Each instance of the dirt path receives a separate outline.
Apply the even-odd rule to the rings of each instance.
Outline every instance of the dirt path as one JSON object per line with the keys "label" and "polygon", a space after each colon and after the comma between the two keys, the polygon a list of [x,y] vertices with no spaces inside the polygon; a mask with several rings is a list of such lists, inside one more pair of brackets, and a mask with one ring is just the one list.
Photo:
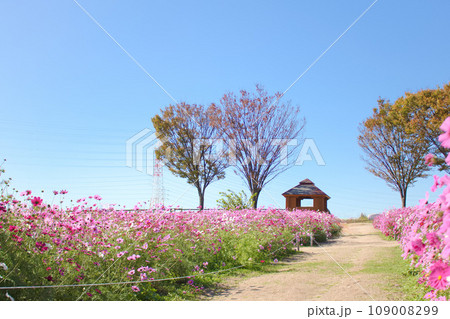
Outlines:
{"label": "dirt path", "polygon": [[[383,251],[390,247],[397,246],[396,242],[383,240],[370,223],[344,224],[343,236],[322,245],[323,249],[319,247],[305,247],[300,250],[304,253],[294,256],[284,261],[277,272],[262,275],[257,277],[247,278],[234,278],[225,284],[230,288],[217,293],[211,300],[341,300],[390,300],[388,291],[382,287],[385,275],[363,271],[365,263],[383,257]],[[338,266],[333,260],[334,258],[342,267]]]}

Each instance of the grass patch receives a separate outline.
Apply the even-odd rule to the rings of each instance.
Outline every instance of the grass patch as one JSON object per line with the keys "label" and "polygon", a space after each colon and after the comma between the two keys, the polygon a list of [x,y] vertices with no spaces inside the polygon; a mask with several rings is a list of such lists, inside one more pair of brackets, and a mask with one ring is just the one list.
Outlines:
{"label": "grass patch", "polygon": [[386,279],[380,283],[383,289],[390,291],[388,296],[390,300],[401,300],[408,301],[421,300],[427,291],[427,288],[418,284],[417,281],[419,278],[419,271],[411,268],[408,260],[404,260],[401,256],[401,249],[398,247],[388,247],[379,251],[376,259],[369,260],[360,271],[361,273],[380,274]]}
{"label": "grass patch", "polygon": [[381,239],[388,241],[395,241],[395,238],[391,236],[387,236],[382,233],[383,232],[379,232],[377,233]]}
{"label": "grass patch", "polygon": [[342,219],[342,222],[347,223],[372,223],[372,219],[371,221],[366,215],[362,213],[360,216],[361,217],[356,218]]}

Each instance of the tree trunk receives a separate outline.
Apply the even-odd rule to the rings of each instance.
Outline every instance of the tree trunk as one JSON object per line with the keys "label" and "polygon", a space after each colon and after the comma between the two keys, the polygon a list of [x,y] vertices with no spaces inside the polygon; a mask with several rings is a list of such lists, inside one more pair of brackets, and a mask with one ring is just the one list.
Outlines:
{"label": "tree trunk", "polygon": [[402,206],[403,208],[406,207],[406,188],[405,190],[400,192],[402,202]]}
{"label": "tree trunk", "polygon": [[253,190],[252,192],[252,196],[255,196],[251,199],[253,200],[253,205],[251,206],[255,209],[257,208],[257,204],[258,200],[261,190]]}
{"label": "tree trunk", "polygon": [[202,210],[203,210],[204,206],[204,191],[201,190],[201,188],[198,188],[199,202],[199,209]]}

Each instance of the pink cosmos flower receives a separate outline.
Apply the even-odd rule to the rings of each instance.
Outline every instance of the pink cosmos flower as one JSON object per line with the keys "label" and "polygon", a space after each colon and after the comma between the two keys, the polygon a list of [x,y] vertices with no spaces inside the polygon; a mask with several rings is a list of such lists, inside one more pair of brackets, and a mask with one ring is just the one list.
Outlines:
{"label": "pink cosmos flower", "polygon": [[54,195],[58,195],[60,193],[57,191],[53,191]]}
{"label": "pink cosmos flower", "polygon": [[122,257],[124,254],[129,253],[126,251],[122,251],[124,252],[119,252],[117,255],[118,258]]}
{"label": "pink cosmos flower", "polygon": [[435,158],[434,154],[433,154],[430,153],[425,156],[425,163],[429,166],[433,166],[434,164]]}
{"label": "pink cosmos flower", "polygon": [[122,238],[118,238],[117,241],[119,243],[123,243],[124,240]]}
{"label": "pink cosmos flower", "polygon": [[42,242],[39,241],[35,243],[36,247],[37,248],[41,251],[43,252],[49,249],[47,248],[49,247],[45,246],[46,245]]}
{"label": "pink cosmos flower", "polygon": [[436,298],[436,292],[433,290],[431,291],[424,295],[426,296],[422,297],[425,299],[429,299]]}
{"label": "pink cosmos flower", "polygon": [[427,203],[428,205],[429,194],[427,191],[426,194],[425,199],[423,199],[419,200],[419,206],[422,207],[424,207]]}
{"label": "pink cosmos flower", "polygon": [[31,200],[31,202],[34,207],[39,206],[42,204],[43,200],[39,197],[33,197]]}
{"label": "pink cosmos flower", "polygon": [[22,192],[21,191],[20,196],[27,196],[31,194],[32,193],[31,190],[27,190]]}
{"label": "pink cosmos flower", "polygon": [[146,273],[141,273],[140,276],[140,280],[143,281],[147,280],[148,278],[148,277]]}
{"label": "pink cosmos flower", "polygon": [[444,296],[440,296],[438,297],[433,298],[430,300],[435,301],[447,301],[447,298]]}
{"label": "pink cosmos flower", "polygon": [[450,117],[447,117],[446,119],[440,127],[441,130],[445,132],[439,136],[439,140],[441,143],[441,145],[447,148],[450,148]]}
{"label": "pink cosmos flower", "polygon": [[135,274],[135,270],[134,269],[130,271],[129,270],[128,275],[134,275]]}
{"label": "pink cosmos flower", "polygon": [[439,180],[439,176],[435,175],[433,176],[434,180],[434,183],[431,188],[431,191],[434,192],[436,191],[438,186],[441,186]]}
{"label": "pink cosmos flower", "polygon": [[436,289],[441,290],[446,289],[449,285],[450,284],[447,278],[450,276],[450,267],[445,263],[441,261],[436,261],[430,268],[430,274],[428,278],[428,285]]}
{"label": "pink cosmos flower", "polygon": [[441,256],[446,259],[450,256],[450,244],[449,246],[448,244],[444,246],[444,248],[441,253]]}
{"label": "pink cosmos flower", "polygon": [[94,199],[99,200],[99,201],[102,200],[102,197],[98,195],[94,195]]}
{"label": "pink cosmos flower", "polygon": [[422,255],[425,249],[425,245],[423,243],[421,238],[417,238],[412,240],[411,239],[409,246],[410,250],[414,251],[418,256]]}
{"label": "pink cosmos flower", "polygon": [[132,255],[128,257],[127,256],[127,260],[135,260],[141,257],[140,255],[136,255],[134,254]]}
{"label": "pink cosmos flower", "polygon": [[440,243],[439,237],[438,237],[436,233],[432,232],[433,233],[427,233],[426,236],[427,239],[429,244],[434,247],[439,247]]}
{"label": "pink cosmos flower", "polygon": [[149,271],[147,270],[151,269],[147,266],[143,266],[139,268],[136,270],[139,272]]}
{"label": "pink cosmos flower", "polygon": [[134,292],[139,292],[140,291],[139,287],[135,286],[133,286],[131,287]]}
{"label": "pink cosmos flower", "polygon": [[66,190],[61,190],[60,193],[61,194],[63,195],[68,193],[68,191]]}

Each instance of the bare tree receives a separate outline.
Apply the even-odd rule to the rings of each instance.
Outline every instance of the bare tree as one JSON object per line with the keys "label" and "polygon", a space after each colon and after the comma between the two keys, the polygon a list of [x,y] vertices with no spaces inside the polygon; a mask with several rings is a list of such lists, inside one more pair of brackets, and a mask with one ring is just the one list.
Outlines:
{"label": "bare tree", "polygon": [[227,165],[226,157],[221,154],[216,154],[214,147],[214,142],[218,137],[217,130],[210,123],[209,110],[201,105],[191,105],[184,103],[170,106],[161,111],[163,115],[157,115],[151,119],[162,145],[156,151],[156,156],[164,161],[169,170],[177,176],[187,179],[188,183],[194,185],[197,189],[199,197],[199,206],[204,209],[204,201],[206,188],[214,181],[224,178]]}
{"label": "bare tree", "polygon": [[[253,207],[256,208],[260,193],[265,185],[291,166],[288,159],[299,146],[299,139],[305,123],[304,119],[299,119],[299,108],[291,106],[289,102],[280,103],[281,93],[270,96],[261,86],[257,85],[255,94],[242,90],[239,97],[232,93],[225,94],[218,105],[213,105],[214,112],[210,114],[214,124],[221,133],[225,144],[231,153],[236,168],[235,172],[240,175],[246,181],[253,198]],[[288,146],[294,138],[297,145]]]}
{"label": "bare tree", "polygon": [[425,172],[430,168],[425,164],[424,157],[430,149],[428,145],[420,142],[420,135],[406,131],[404,125],[398,121],[392,113],[392,106],[389,102],[382,100],[378,100],[378,108],[374,109],[373,115],[360,124],[359,131],[358,143],[366,156],[362,158],[368,163],[366,169],[376,176],[386,181],[389,186],[400,193],[402,206],[406,206],[407,191],[408,187],[414,184],[417,179],[427,176]]}

